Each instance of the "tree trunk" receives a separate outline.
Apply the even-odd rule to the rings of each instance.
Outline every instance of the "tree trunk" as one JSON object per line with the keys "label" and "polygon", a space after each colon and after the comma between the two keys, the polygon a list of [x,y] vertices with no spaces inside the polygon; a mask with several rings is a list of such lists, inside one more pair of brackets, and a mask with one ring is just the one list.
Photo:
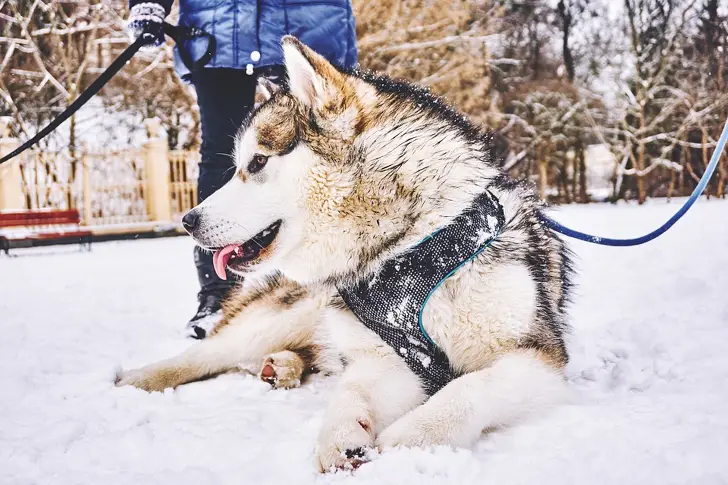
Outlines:
{"label": "tree trunk", "polygon": [[[685,164],[686,156],[689,152],[690,149],[686,147],[681,147],[679,154],[680,166],[683,168],[678,172],[672,170],[671,178],[667,194],[668,201],[670,201],[674,195],[675,191],[675,186],[679,181],[682,177],[685,169]],[[687,136],[685,140],[687,142]]]}
{"label": "tree trunk", "polygon": [[[625,175],[623,181],[619,188],[618,196],[617,200],[622,199],[627,200],[626,196],[628,190],[634,191],[636,185],[636,181],[632,179]],[[625,170],[636,169],[637,160],[633,152],[630,152],[626,163],[624,167]]]}
{"label": "tree trunk", "polygon": [[675,171],[671,171],[670,177],[670,181],[668,187],[667,194],[666,199],[667,197],[668,203],[672,199],[674,191],[674,188],[676,180],[676,173]]}
{"label": "tree trunk", "polygon": [[678,181],[678,195],[683,195],[685,188],[685,182],[686,174],[688,167],[691,162],[692,156],[692,149],[686,149],[683,153],[683,157],[681,163],[683,170],[681,170]]}
{"label": "tree trunk", "polygon": [[568,173],[565,164],[561,172],[561,185],[563,185],[563,199],[562,199],[564,203],[569,204],[573,202],[573,198],[574,191],[569,189],[569,184]]}
{"label": "tree trunk", "polygon": [[[702,152],[703,170],[703,174],[704,174],[708,164],[708,149],[707,147],[708,139],[706,131],[704,127],[701,127],[702,135]],[[706,198],[710,200],[710,185],[709,183],[705,190]]]}
{"label": "tree trunk", "polygon": [[541,200],[546,200],[547,176],[547,168],[543,149],[538,149],[538,167],[539,179],[538,186],[539,196]]}
{"label": "tree trunk", "polygon": [[638,150],[637,164],[636,171],[637,182],[638,202],[641,206],[646,200],[646,190],[644,177],[641,175],[645,168],[645,153],[646,147],[641,141]]}
{"label": "tree trunk", "polygon": [[556,185],[557,191],[557,198],[560,202],[564,200],[564,196],[563,177],[560,176],[558,181]]}
{"label": "tree trunk", "polygon": [[588,203],[587,184],[587,169],[585,159],[585,151],[583,145],[579,142],[577,155],[579,162],[579,201],[582,203]]}
{"label": "tree trunk", "polygon": [[[719,174],[718,181],[718,186],[715,197],[726,198],[726,185],[728,182],[728,159],[724,153],[722,153],[719,161],[718,170]],[[725,79],[724,75],[725,69],[725,56],[721,54],[718,58],[718,72],[716,78],[719,92],[724,92],[725,88]],[[711,20],[714,15],[717,19],[717,0],[712,0],[708,3],[712,9],[711,12]],[[724,108],[721,112],[720,120],[726,120],[728,115],[728,111]],[[717,126],[720,127],[720,122]]]}
{"label": "tree trunk", "polygon": [[76,117],[75,114],[70,117],[69,132],[69,157],[70,167],[68,185],[66,193],[67,208],[70,209],[74,208],[74,205],[72,189],[76,176],[78,164],[78,156],[76,148]]}
{"label": "tree trunk", "polygon": [[725,153],[722,153],[719,161],[718,172],[719,170],[718,182],[718,186],[716,192],[716,197],[721,198],[726,198],[726,194],[725,189],[728,182],[728,171]]}
{"label": "tree trunk", "polygon": [[578,180],[579,166],[578,155],[574,155],[570,160],[572,172],[571,187],[571,197],[572,201],[577,201],[577,193],[578,189],[577,184]]}
{"label": "tree trunk", "polygon": [[[718,185],[716,193],[716,197],[722,198],[726,199],[726,184],[728,184],[728,157],[725,156],[725,152],[723,152],[720,157],[718,164]],[[722,90],[725,86],[724,79],[722,75],[724,63],[723,56],[721,55],[719,84]],[[722,112],[721,120],[726,120],[726,116],[728,116],[728,110],[723,109]],[[720,127],[720,122],[717,126]]]}
{"label": "tree trunk", "polygon": [[569,82],[573,83],[575,76],[575,64],[569,42],[571,28],[573,19],[571,11],[566,6],[564,1],[560,0],[557,5],[557,10],[562,22],[562,53]]}

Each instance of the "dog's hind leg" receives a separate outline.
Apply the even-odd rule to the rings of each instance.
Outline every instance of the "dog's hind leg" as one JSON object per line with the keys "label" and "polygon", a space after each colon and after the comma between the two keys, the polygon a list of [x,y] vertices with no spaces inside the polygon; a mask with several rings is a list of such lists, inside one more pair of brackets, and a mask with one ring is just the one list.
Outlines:
{"label": "dog's hind leg", "polygon": [[562,401],[566,395],[566,384],[559,370],[549,364],[549,358],[532,349],[512,352],[499,358],[491,367],[461,376],[447,385],[422,405],[414,409],[395,422],[380,434],[376,443],[382,449],[398,446],[417,447],[421,446],[444,445],[459,447],[470,447],[486,428],[508,425],[528,415],[534,414]]}
{"label": "dog's hind leg", "polygon": [[312,366],[305,357],[306,352],[285,350],[279,352],[273,353],[266,356],[261,367],[258,377],[275,388],[279,388],[288,389],[298,387],[306,370]]}

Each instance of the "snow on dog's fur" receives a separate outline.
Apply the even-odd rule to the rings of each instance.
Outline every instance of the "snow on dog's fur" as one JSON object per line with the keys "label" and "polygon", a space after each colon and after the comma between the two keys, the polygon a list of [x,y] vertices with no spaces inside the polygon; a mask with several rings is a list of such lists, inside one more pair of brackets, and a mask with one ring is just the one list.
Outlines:
{"label": "snow on dog's fur", "polygon": [[[276,93],[252,113],[236,143],[237,177],[193,210],[193,236],[200,246],[229,256],[217,258],[218,265],[244,275],[284,274],[301,293],[293,306],[285,308],[265,291],[259,292],[260,309],[233,312],[232,322],[207,342],[160,367],[184,372],[191,364],[210,373],[228,369],[235,351],[240,358],[258,344],[258,357],[268,351],[306,346],[318,349],[317,356],[341,354],[347,364],[320,431],[316,455],[320,470],[357,465],[368,447],[447,445],[468,447],[487,428],[509,424],[561,401],[565,391],[561,372],[568,358],[563,338],[571,272],[569,253],[560,239],[540,222],[538,202],[531,188],[508,178],[491,159],[492,140],[426,90],[363,72],[342,72],[294,38],[286,37],[283,44],[290,88]],[[446,280],[430,299],[423,316],[424,327],[461,375],[427,400],[420,383],[397,353],[356,319],[333,289],[338,284],[353,282],[453,220],[487,188],[500,199],[508,222],[489,248]],[[155,365],[120,377],[122,382],[145,388],[161,374]],[[202,347],[230,349],[204,354]],[[255,327],[255,343],[251,339],[250,327]]]}

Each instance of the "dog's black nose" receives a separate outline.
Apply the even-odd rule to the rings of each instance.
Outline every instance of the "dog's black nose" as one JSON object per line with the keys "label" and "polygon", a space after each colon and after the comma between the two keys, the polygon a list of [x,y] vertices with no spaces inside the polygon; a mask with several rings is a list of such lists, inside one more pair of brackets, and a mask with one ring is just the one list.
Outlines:
{"label": "dog's black nose", "polygon": [[198,212],[193,209],[187,212],[182,219],[182,223],[184,228],[187,232],[191,234],[195,230],[197,226],[199,221],[199,217]]}

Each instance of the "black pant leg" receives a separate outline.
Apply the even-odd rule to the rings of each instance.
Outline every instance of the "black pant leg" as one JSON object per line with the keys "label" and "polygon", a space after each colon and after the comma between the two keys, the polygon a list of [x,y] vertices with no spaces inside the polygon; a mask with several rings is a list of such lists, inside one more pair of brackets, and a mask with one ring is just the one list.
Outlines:
{"label": "black pant leg", "polygon": [[[242,123],[254,106],[256,81],[256,76],[246,74],[243,70],[225,69],[204,69],[190,76],[197,93],[197,102],[199,107],[202,137],[198,184],[198,201],[202,202],[229,181],[235,173],[234,163],[231,157],[235,137]],[[194,257],[195,264],[202,293],[216,291],[227,291],[233,284],[232,279],[222,280],[215,274],[211,253],[201,251],[196,246]]]}

